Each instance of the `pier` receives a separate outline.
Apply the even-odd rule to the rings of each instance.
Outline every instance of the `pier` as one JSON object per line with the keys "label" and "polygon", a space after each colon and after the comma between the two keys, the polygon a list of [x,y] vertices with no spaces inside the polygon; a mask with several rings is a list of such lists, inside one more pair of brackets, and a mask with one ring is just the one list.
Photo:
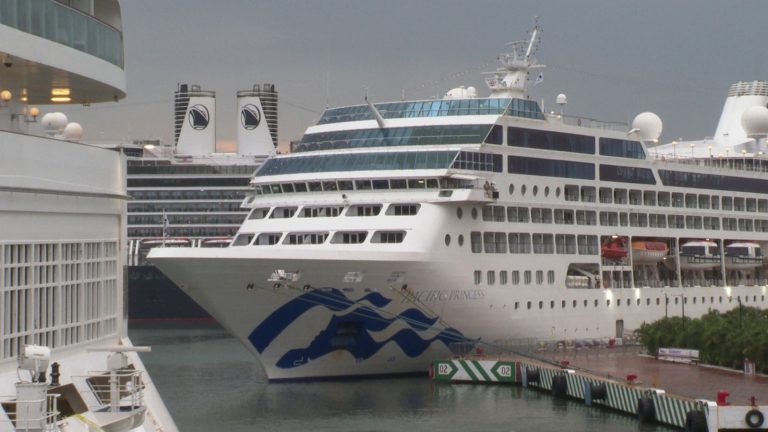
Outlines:
{"label": "pier", "polygon": [[638,347],[613,347],[587,351],[565,351],[553,353],[552,360],[521,355],[481,356],[470,356],[434,361],[429,375],[436,381],[456,383],[479,383],[501,385],[515,385],[551,393],[554,397],[569,398],[583,401],[586,405],[611,409],[634,416],[642,423],[656,422],[694,432],[711,432],[723,430],[768,430],[765,419],[768,414],[768,377],[743,374],[737,371],[703,365],[680,363],[658,360],[652,357],[640,355]]}

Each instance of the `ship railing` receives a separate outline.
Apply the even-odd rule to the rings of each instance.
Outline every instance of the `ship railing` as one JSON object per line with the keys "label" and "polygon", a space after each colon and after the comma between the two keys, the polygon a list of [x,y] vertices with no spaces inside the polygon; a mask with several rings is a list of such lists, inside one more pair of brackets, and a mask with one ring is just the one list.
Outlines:
{"label": "ship railing", "polygon": [[[7,417],[5,419],[0,417],[0,430],[7,430],[1,425],[6,424],[10,424],[10,430],[23,431],[29,430],[50,432],[59,431],[57,421],[60,414],[58,407],[58,399],[61,395],[51,393],[44,398],[32,400],[19,400],[12,396],[0,396],[0,403]],[[30,413],[40,413],[40,415],[32,414]]]}
{"label": "ship railing", "polygon": [[78,376],[77,382],[85,383],[84,387],[78,389],[82,394],[91,396],[86,403],[91,411],[98,412],[106,411],[127,413],[144,410],[144,390],[145,386],[141,371],[131,370],[122,370],[118,371],[92,371],[86,376]]}
{"label": "ship railing", "polygon": [[726,256],[726,261],[735,264],[761,264],[764,258],[760,257],[739,256]]}
{"label": "ship railing", "polygon": [[552,112],[553,113],[546,113],[545,117],[550,120],[559,121],[567,125],[577,126],[595,129],[618,131],[627,132],[630,130],[630,125],[624,122],[608,121],[603,121],[585,117],[560,114]]}
{"label": "ship railing", "polygon": [[698,157],[686,156],[681,154],[675,155],[661,154],[650,152],[651,159],[667,164],[696,166],[710,169],[727,171],[768,172],[768,154],[755,156],[751,155],[742,157],[737,155],[733,155],[726,157],[719,156],[705,157]]}

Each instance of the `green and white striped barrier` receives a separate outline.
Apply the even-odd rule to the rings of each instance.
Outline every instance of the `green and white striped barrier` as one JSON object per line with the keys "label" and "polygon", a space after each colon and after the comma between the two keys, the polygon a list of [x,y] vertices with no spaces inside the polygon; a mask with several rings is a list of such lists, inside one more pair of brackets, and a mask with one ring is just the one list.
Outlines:
{"label": "green and white striped barrier", "polygon": [[[708,414],[709,410],[706,403],[668,395],[660,391],[580,374],[574,371],[538,365],[508,361],[478,360],[455,359],[457,360],[438,360],[433,363],[431,373],[435,380],[450,382],[504,383],[521,383],[525,386],[531,386],[546,390],[552,390],[553,377],[560,374],[565,376],[567,387],[567,396],[585,401],[589,405],[600,405],[637,416],[638,400],[645,397],[651,399],[655,407],[655,418],[657,422],[681,428],[685,427],[687,413],[691,411],[702,411]],[[596,399],[592,392],[596,385],[605,385],[605,397]],[[529,382],[527,375],[527,370],[538,371],[538,382]]]}
{"label": "green and white striped barrier", "polygon": [[486,382],[509,383],[515,383],[517,379],[516,367],[515,362],[507,361],[475,360],[470,360],[459,359],[455,360],[443,360],[435,361],[432,366],[433,379],[441,381],[466,382]]}

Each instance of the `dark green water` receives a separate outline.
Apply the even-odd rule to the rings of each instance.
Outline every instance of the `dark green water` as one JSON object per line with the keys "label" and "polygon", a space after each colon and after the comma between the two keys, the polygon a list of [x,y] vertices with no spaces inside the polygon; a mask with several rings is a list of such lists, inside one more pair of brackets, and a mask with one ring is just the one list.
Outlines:
{"label": "dark green water", "polygon": [[288,384],[268,384],[263,372],[241,345],[221,328],[214,326],[133,326],[128,333],[135,345],[152,345],[152,352],[141,354],[145,365],[163,397],[181,432],[240,431],[323,431],[346,432],[485,431],[590,432],[627,431],[659,432],[672,430],[659,426],[642,426],[631,417],[600,409],[586,407],[578,402],[553,399],[547,394],[512,386],[455,385],[434,383],[427,378],[411,378]]}

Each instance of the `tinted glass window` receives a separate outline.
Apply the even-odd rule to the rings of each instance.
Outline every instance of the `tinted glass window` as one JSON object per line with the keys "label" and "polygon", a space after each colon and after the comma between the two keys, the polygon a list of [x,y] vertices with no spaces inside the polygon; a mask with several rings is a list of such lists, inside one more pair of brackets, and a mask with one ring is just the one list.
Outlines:
{"label": "tinted glass window", "polygon": [[508,144],[512,146],[571,152],[590,154],[594,154],[595,150],[595,138],[591,136],[580,135],[558,132],[510,127],[508,130]]}
{"label": "tinted glass window", "polygon": [[590,163],[576,162],[557,160],[535,158],[508,156],[508,172],[512,173],[554,177],[585,179],[594,180],[595,176],[595,169],[594,164]]}

